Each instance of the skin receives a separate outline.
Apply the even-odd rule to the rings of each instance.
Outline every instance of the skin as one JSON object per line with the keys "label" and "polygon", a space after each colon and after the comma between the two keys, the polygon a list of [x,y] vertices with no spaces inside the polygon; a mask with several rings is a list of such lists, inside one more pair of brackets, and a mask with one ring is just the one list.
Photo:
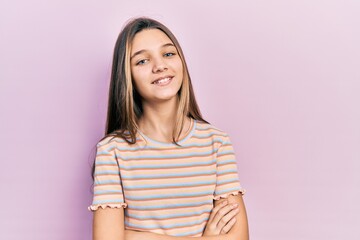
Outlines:
{"label": "skin", "polygon": [[[161,31],[157,29],[146,29],[136,34],[132,42],[131,57],[131,70],[134,86],[142,97],[144,114],[139,121],[140,130],[145,134],[153,139],[163,142],[171,142],[171,138],[172,130],[174,126],[177,101],[176,95],[180,88],[183,80],[183,65],[176,48],[172,44],[171,40]],[[234,196],[230,195],[227,199],[214,200],[214,207],[207,224],[203,236],[199,239],[206,240],[248,240],[248,229],[246,213],[244,203],[241,195]],[[169,240],[193,240],[193,237],[176,237],[148,232],[142,232],[127,230],[124,229],[124,208],[100,208],[94,212],[93,223],[93,240],[132,240],[145,239],[150,240],[154,239]],[[173,76],[172,80],[169,85],[160,87],[152,84],[153,81],[167,75]],[[186,118],[184,129],[180,136],[182,138],[186,135],[191,123],[189,118]],[[237,203],[239,207],[235,208],[230,207],[232,203]],[[220,204],[226,200],[228,204]]]}
{"label": "skin", "polygon": [[[183,67],[181,59],[176,48],[166,34],[157,29],[146,29],[136,34],[132,44],[131,57],[131,70],[134,86],[142,97],[142,100],[144,113],[142,117],[139,121],[140,130],[145,134],[153,139],[163,142],[171,142],[171,136],[175,121],[177,101],[176,95],[180,88],[183,80]],[[158,86],[151,83],[155,80],[168,75],[173,76],[169,85],[165,86]],[[184,129],[188,129],[190,124],[190,118],[186,118]],[[183,132],[181,137],[187,133]]]}
{"label": "skin", "polygon": [[[225,226],[220,230],[220,234],[226,234],[224,239],[237,240],[248,240],[249,236],[248,223],[246,210],[244,202],[241,194],[234,196],[230,195],[225,199],[214,200],[214,207],[213,211],[218,208],[212,219],[213,212],[208,222],[205,230],[203,236],[207,236],[206,235],[207,228],[211,226],[211,221],[218,222],[216,226],[223,225]],[[238,204],[235,207],[234,204]],[[216,238],[220,240],[222,238]]]}

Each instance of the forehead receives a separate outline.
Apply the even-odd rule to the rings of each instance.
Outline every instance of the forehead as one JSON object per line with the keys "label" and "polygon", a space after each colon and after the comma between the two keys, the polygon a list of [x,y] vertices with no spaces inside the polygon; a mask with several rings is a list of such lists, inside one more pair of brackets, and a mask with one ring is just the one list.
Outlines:
{"label": "forehead", "polygon": [[136,34],[132,42],[131,54],[132,53],[133,53],[140,50],[150,50],[158,48],[163,45],[167,43],[172,43],[171,39],[163,32],[161,30],[157,29],[144,29]]}

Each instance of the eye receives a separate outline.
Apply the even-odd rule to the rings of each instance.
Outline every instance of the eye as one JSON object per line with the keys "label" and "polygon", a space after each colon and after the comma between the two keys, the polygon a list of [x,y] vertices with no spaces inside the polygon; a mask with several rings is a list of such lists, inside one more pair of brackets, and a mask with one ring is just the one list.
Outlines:
{"label": "eye", "polygon": [[169,52],[170,53],[165,53],[164,56],[169,57],[175,55],[175,53]]}
{"label": "eye", "polygon": [[146,63],[144,62],[148,60],[144,59],[139,61],[135,64],[138,65],[142,65]]}

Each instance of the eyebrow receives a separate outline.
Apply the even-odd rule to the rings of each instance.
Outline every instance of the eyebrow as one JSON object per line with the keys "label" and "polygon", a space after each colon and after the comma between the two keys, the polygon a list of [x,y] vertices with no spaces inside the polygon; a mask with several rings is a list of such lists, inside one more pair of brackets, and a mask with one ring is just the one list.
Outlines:
{"label": "eyebrow", "polygon": [[[130,60],[135,57],[135,56],[140,54],[144,52],[146,52],[146,50],[142,49],[144,50],[140,50],[134,53],[130,58]],[[163,47],[171,46],[175,47],[173,43],[165,43],[167,44],[163,44],[160,48],[165,48]]]}

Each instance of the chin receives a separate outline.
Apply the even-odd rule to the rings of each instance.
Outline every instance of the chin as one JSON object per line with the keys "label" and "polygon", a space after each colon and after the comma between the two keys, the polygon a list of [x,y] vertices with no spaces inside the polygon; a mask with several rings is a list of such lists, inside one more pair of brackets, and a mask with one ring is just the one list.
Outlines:
{"label": "chin", "polygon": [[177,97],[177,93],[176,93],[172,95],[170,95],[158,96],[154,98],[158,101],[169,101]]}

